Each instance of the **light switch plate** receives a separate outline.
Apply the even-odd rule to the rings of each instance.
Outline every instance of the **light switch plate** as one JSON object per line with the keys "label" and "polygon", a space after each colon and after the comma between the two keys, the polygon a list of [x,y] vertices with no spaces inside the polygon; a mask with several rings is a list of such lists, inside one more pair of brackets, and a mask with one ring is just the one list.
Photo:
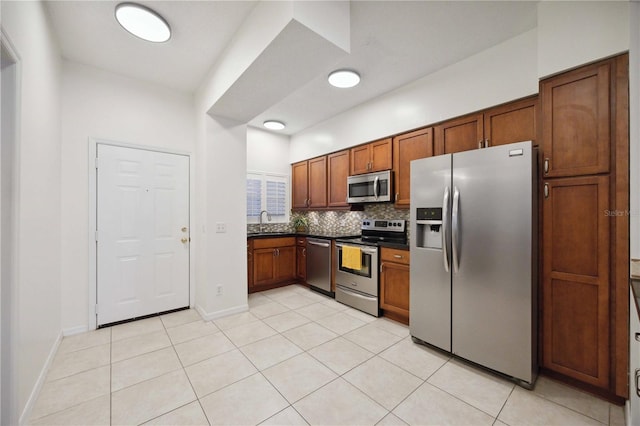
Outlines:
{"label": "light switch plate", "polygon": [[227,231],[226,227],[226,223],[223,223],[220,222],[216,223],[216,233],[226,233]]}

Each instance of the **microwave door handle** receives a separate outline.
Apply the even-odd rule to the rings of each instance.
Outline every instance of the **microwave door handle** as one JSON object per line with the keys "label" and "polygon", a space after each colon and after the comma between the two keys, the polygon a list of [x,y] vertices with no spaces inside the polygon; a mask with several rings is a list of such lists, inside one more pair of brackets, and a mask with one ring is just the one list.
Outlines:
{"label": "microwave door handle", "polygon": [[376,176],[374,180],[374,195],[375,199],[378,199],[378,190],[379,180],[379,176]]}

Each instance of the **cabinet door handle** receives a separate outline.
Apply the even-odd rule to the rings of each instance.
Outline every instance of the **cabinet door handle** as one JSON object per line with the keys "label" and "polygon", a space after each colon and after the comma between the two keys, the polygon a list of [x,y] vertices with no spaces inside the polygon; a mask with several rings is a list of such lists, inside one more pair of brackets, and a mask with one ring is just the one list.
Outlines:
{"label": "cabinet door handle", "polygon": [[635,379],[636,393],[639,397],[640,395],[640,369],[636,369],[635,372]]}
{"label": "cabinet door handle", "polygon": [[277,256],[276,255],[276,250],[278,249],[274,249],[273,252],[273,257]]}
{"label": "cabinet door handle", "polygon": [[397,202],[399,197],[399,193],[396,193],[395,196],[395,202]]}
{"label": "cabinet door handle", "polygon": [[544,186],[544,197],[547,198],[549,197],[549,188],[548,183],[545,183]]}
{"label": "cabinet door handle", "polygon": [[404,257],[401,255],[396,254],[395,253],[394,258],[401,259]]}
{"label": "cabinet door handle", "polygon": [[548,174],[549,170],[549,164],[550,160],[549,158],[545,158],[544,163],[544,173],[547,174]]}
{"label": "cabinet door handle", "polygon": [[381,263],[380,268],[380,273],[384,273],[383,272],[384,263]]}
{"label": "cabinet door handle", "polygon": [[490,141],[489,139],[485,139],[485,148],[490,146]]}
{"label": "cabinet door handle", "polygon": [[306,248],[303,248],[302,253],[305,258],[306,256]]}
{"label": "cabinet door handle", "polygon": [[478,149],[482,149],[483,147],[483,140],[480,140],[478,143]]}

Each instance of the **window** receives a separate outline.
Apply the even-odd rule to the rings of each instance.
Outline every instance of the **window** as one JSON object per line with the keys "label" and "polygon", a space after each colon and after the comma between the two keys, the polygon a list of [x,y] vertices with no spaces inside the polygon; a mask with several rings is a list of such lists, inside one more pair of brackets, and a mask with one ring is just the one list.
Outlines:
{"label": "window", "polygon": [[[269,173],[249,172],[247,175],[247,223],[259,223],[260,219],[260,212],[266,210],[271,216],[271,223],[287,223],[289,220],[289,176]],[[262,220],[267,222],[266,217]]]}

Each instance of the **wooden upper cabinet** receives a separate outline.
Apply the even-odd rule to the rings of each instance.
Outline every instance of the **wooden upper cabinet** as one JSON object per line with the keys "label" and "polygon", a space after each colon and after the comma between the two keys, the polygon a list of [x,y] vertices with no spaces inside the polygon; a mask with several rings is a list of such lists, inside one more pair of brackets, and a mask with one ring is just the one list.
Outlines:
{"label": "wooden upper cabinet", "polygon": [[483,141],[483,114],[474,114],[448,121],[434,127],[435,141],[435,154],[438,155],[466,151],[480,148]]}
{"label": "wooden upper cabinet", "polygon": [[544,167],[543,172],[545,177],[557,177],[607,173],[610,168],[610,130],[611,114],[610,110],[611,72],[611,61],[606,61],[572,71],[541,81],[540,87],[542,114],[542,139]]}
{"label": "wooden upper cabinet", "polygon": [[327,206],[327,156],[323,156],[309,160],[308,161],[308,199],[308,208],[322,208]]}
{"label": "wooden upper cabinet", "polygon": [[538,146],[537,137],[538,96],[513,102],[484,111],[484,147],[503,145],[512,143],[532,140],[534,146]]}
{"label": "wooden upper cabinet", "polygon": [[350,175],[355,175],[379,171],[388,170],[392,168],[392,138],[387,138],[381,140],[358,146],[350,149]]}
{"label": "wooden upper cabinet", "polygon": [[545,181],[543,191],[548,195],[543,198],[543,321],[543,355],[542,364],[546,368],[601,388],[609,387],[611,358],[610,349],[610,220],[605,213],[609,205],[609,177],[605,176],[552,179]]}
{"label": "wooden upper cabinet", "polygon": [[292,165],[292,209],[304,209],[308,207],[307,203],[309,198],[308,189],[308,161],[302,161]]}
{"label": "wooden upper cabinet", "polygon": [[393,140],[393,168],[395,175],[395,206],[399,208],[408,208],[410,203],[410,162],[413,160],[433,156],[433,128],[429,127],[394,137]]}
{"label": "wooden upper cabinet", "polygon": [[387,138],[369,144],[371,148],[371,165],[370,172],[374,172],[388,170],[392,169],[392,138]]}
{"label": "wooden upper cabinet", "polygon": [[347,178],[349,174],[349,167],[350,163],[349,150],[344,150],[327,156],[328,180],[328,200],[327,207],[344,207],[348,206],[347,199]]}
{"label": "wooden upper cabinet", "polygon": [[370,148],[368,144],[355,147],[350,150],[350,175],[364,174],[369,172],[370,162]]}

